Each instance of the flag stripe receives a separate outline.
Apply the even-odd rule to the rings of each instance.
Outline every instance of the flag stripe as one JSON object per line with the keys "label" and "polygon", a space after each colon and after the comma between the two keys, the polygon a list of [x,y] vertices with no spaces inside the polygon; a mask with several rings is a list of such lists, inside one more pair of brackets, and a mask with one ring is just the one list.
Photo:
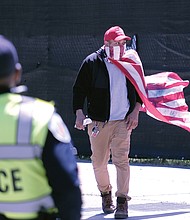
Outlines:
{"label": "flag stripe", "polygon": [[169,89],[174,87],[181,86],[183,88],[187,87],[189,83],[190,82],[184,81],[185,82],[177,81],[172,81],[172,82],[165,84],[167,83],[159,84],[157,83],[159,82],[152,84],[148,83],[147,86],[148,90],[163,89]]}
{"label": "flag stripe", "polygon": [[[145,89],[143,86],[143,82],[141,80],[141,76],[140,78],[137,72],[132,69],[131,68],[126,69],[122,66],[124,65],[126,68],[131,66],[129,65],[128,65],[123,62],[123,65],[121,65],[121,62],[115,61],[117,60],[112,60],[112,61],[117,67],[121,69],[121,70],[131,82],[134,86],[142,100],[146,107],[148,111],[152,113],[156,118],[167,123],[168,122],[160,113],[149,101],[146,94]],[[129,73],[132,72],[132,74]],[[135,72],[136,74],[135,76]]]}
{"label": "flag stripe", "polygon": [[173,118],[169,116],[165,116],[166,118],[174,124],[175,123],[177,123],[177,121],[180,121],[184,123],[186,120],[183,119],[185,118],[179,118],[177,117]]}
{"label": "flag stripe", "polygon": [[163,107],[171,109],[171,108],[179,111],[188,111],[188,106],[175,100],[173,101],[172,101],[165,103],[157,103],[155,106],[156,108],[161,107]]}
{"label": "flag stripe", "polygon": [[183,86],[180,86],[176,87],[167,89],[163,89],[153,90],[148,90],[148,98],[152,98],[155,97],[153,98],[159,97],[163,97],[167,95],[171,95],[175,93],[177,93],[182,91],[184,87]]}
{"label": "flag stripe", "polygon": [[[141,61],[136,51],[132,50],[128,50],[124,56],[123,58],[122,56],[122,63],[130,63],[133,67],[139,74],[143,83],[143,86],[146,87],[144,76],[144,72],[143,70]],[[128,56],[131,56],[132,54],[133,59],[128,58]]]}
{"label": "flag stripe", "polygon": [[182,112],[174,109],[160,108],[158,106],[157,110],[162,113],[162,115],[170,117],[169,116],[172,118],[183,118],[187,119],[189,117],[190,119],[190,113],[188,112]]}
{"label": "flag stripe", "polygon": [[188,107],[186,103],[184,98],[183,89],[189,85],[189,81],[183,81],[176,73],[172,72],[166,72],[154,74],[150,76],[145,77],[144,74],[142,64],[137,54],[132,50],[128,50],[126,55],[122,61],[118,61],[110,59],[112,63],[116,65],[132,83],[137,91],[144,104],[141,111],[144,111],[150,116],[160,121],[161,121],[178,126],[190,132],[190,112],[188,112]]}
{"label": "flag stripe", "polygon": [[[154,98],[156,97],[149,98],[150,101],[154,103],[159,103],[157,102],[162,103],[167,102],[180,99],[184,99],[184,95],[183,92],[179,92],[179,93],[172,94],[158,97]],[[185,103],[185,100],[184,101]]]}

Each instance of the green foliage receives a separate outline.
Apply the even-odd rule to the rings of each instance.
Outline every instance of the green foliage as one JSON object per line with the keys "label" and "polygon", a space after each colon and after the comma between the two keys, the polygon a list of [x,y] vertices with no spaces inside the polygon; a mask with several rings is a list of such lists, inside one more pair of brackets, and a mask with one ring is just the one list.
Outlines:
{"label": "green foliage", "polygon": [[190,160],[186,160],[182,159],[181,160],[175,159],[156,158],[139,158],[141,159],[134,158],[130,158],[130,164],[141,164],[148,165],[169,166],[186,167],[190,167]]}
{"label": "green foliage", "polygon": [[[156,158],[130,158],[130,164],[133,165],[142,165],[159,166],[169,166],[174,167],[172,166],[179,167],[190,168],[190,160],[186,160],[182,159],[180,160],[176,159],[172,159]],[[81,155],[76,159],[81,160],[85,160],[90,162],[90,157],[88,156]],[[111,163],[111,160],[110,161]]]}

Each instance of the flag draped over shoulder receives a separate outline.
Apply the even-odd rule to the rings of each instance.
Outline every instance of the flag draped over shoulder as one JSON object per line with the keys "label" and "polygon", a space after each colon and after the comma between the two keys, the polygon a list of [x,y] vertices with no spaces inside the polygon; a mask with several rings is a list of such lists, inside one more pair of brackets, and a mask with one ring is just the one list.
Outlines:
{"label": "flag draped over shoulder", "polygon": [[190,132],[190,112],[188,112],[188,107],[185,101],[183,89],[189,85],[189,81],[185,80],[184,82],[175,72],[164,72],[155,74],[148,76],[144,76],[144,73],[141,61],[136,51],[131,49],[127,50],[121,61],[114,60],[110,58],[111,62],[117,66],[125,75],[131,82],[134,86],[143,102],[143,105],[141,110],[145,112],[150,116],[160,121],[178,126]]}

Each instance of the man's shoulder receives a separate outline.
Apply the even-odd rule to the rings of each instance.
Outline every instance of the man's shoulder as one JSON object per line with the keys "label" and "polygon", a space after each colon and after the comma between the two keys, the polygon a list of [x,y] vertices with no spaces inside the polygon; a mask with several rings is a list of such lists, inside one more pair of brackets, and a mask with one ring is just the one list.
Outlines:
{"label": "man's shoulder", "polygon": [[102,61],[105,56],[105,52],[102,46],[101,48],[94,52],[90,54],[85,58],[83,62],[89,63],[90,62],[95,62],[99,60]]}
{"label": "man's shoulder", "polygon": [[92,61],[93,62],[97,60],[98,58],[98,54],[95,52],[94,52],[90,54],[85,58],[86,63],[87,62]]}

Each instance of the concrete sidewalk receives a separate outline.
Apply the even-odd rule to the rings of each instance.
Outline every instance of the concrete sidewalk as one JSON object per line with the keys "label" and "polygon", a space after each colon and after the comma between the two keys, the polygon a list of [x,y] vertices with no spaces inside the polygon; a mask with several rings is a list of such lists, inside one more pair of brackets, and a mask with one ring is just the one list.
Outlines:
{"label": "concrete sidewalk", "polygon": [[[157,219],[162,220],[190,220],[190,169],[149,166],[141,166],[131,165],[131,172],[130,191],[129,196],[133,197],[129,204],[129,220],[153,220]],[[81,183],[81,188],[83,199],[82,219],[97,220],[105,219],[109,220],[114,219],[114,214],[104,215],[101,208],[101,198],[98,190],[96,184],[91,163],[79,160],[77,163],[79,170],[79,176]],[[114,165],[110,164],[108,166],[110,174],[110,178],[113,188],[113,195],[116,190],[116,173]],[[112,197],[115,205],[116,198]]]}

